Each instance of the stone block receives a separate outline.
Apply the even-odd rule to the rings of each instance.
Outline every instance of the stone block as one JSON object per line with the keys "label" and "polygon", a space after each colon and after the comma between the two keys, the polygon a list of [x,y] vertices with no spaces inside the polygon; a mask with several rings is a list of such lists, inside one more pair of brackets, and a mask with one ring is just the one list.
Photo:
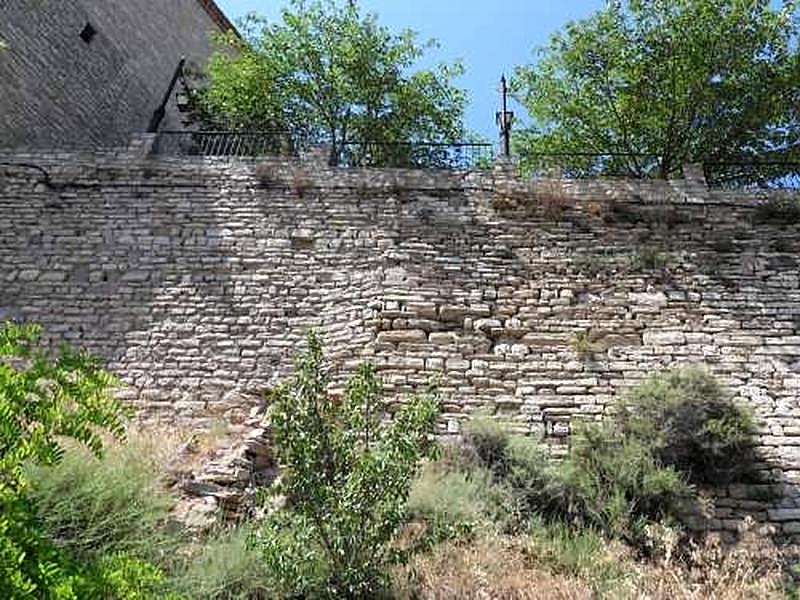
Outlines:
{"label": "stone block", "polygon": [[421,330],[411,330],[398,330],[386,331],[378,333],[376,340],[377,343],[389,343],[393,344],[406,343],[422,343],[427,342],[427,336],[425,332]]}

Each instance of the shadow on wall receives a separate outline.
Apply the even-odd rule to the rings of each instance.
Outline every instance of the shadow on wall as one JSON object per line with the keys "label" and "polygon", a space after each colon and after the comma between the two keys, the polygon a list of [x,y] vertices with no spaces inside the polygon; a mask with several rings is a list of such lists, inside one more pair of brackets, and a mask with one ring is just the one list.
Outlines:
{"label": "shadow on wall", "polygon": [[[306,329],[357,318],[366,279],[336,261],[340,247],[305,248],[296,234],[297,225],[309,213],[308,204],[283,191],[257,189],[251,161],[204,163],[134,160],[126,157],[100,154],[37,158],[40,167],[53,174],[44,181],[39,170],[6,168],[0,181],[2,213],[14,216],[0,223],[0,254],[8,268],[0,302],[1,317],[40,322],[53,342],[63,340],[101,355],[130,387],[122,392],[152,417],[213,420],[218,413],[245,415],[250,408],[263,402],[262,393],[280,368],[286,368]],[[345,337],[358,331],[332,327],[332,334]],[[333,296],[341,287],[342,299]]]}

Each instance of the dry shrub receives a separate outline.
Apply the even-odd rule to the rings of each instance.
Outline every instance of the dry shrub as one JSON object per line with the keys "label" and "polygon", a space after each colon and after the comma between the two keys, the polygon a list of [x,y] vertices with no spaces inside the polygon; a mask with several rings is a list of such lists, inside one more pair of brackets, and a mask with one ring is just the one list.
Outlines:
{"label": "dry shrub", "polygon": [[296,194],[298,198],[303,198],[314,188],[314,182],[310,175],[304,170],[296,170],[289,179],[289,186],[292,192]]}
{"label": "dry shrub", "polygon": [[560,180],[541,179],[535,181],[533,187],[528,190],[497,189],[491,205],[497,211],[510,210],[523,210],[525,214],[533,216],[539,215],[545,219],[558,221],[564,212],[575,206],[575,200],[563,186]]}
{"label": "dry shrub", "polygon": [[[623,551],[609,547],[606,556],[595,555],[596,561],[608,563],[605,567],[599,564],[582,568],[576,565],[560,564],[565,557],[564,548],[547,548],[549,542],[524,536],[485,536],[468,543],[450,542],[436,547],[431,553],[420,556],[394,573],[394,590],[397,598],[452,599],[492,598],[505,599],[570,599],[607,598],[661,600],[765,600],[782,596],[781,554],[769,539],[746,530],[737,546],[728,547],[713,535],[683,551],[674,546],[655,562],[636,561]],[[617,567],[630,575],[598,582],[596,570],[608,569],[614,559],[618,562]]]}
{"label": "dry shrub", "polygon": [[166,468],[180,451],[181,439],[162,430],[130,430],[126,442],[110,439],[106,441],[103,457],[99,459],[74,443],[64,444],[69,449],[61,462],[51,467],[30,467],[30,495],[36,503],[42,525],[49,536],[74,559],[84,564],[91,564],[120,553],[142,558],[162,568],[170,564],[183,538],[180,533],[167,525],[175,498],[167,491],[163,477]]}
{"label": "dry shrub", "polygon": [[482,537],[469,544],[449,543],[438,546],[433,552],[418,557],[405,567],[397,569],[394,575],[395,593],[398,598],[423,598],[433,600],[445,600],[499,598],[511,600],[546,599],[563,600],[581,600],[593,597],[590,587],[575,577],[553,574],[537,566],[529,557],[526,551],[524,538],[501,537]]}
{"label": "dry shrub", "polygon": [[717,536],[711,535],[700,541],[693,541],[676,557],[667,552],[657,564],[638,564],[638,588],[636,597],[670,600],[681,599],[691,600],[713,598],[717,600],[728,600],[741,599],[756,600],[780,597],[782,587],[782,556],[771,539],[755,532],[750,521],[745,524],[739,543],[727,547]]}
{"label": "dry shrub", "polygon": [[267,188],[276,187],[282,184],[282,179],[279,173],[272,164],[264,162],[265,163],[259,163],[255,168],[255,176],[261,185],[263,187]]}

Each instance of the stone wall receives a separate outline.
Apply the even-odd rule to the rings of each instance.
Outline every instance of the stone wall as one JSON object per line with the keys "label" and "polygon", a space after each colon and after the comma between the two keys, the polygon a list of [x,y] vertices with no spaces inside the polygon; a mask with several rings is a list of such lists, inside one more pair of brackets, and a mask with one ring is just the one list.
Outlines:
{"label": "stone wall", "polygon": [[0,153],[0,188],[0,317],[39,321],[53,339],[65,339],[98,352],[128,385],[122,392],[149,418],[203,423],[217,415],[241,422],[262,402],[264,390],[290,371],[291,357],[309,326],[321,330],[329,357],[345,368],[367,357],[377,365],[391,398],[399,398],[438,376],[445,403],[442,432],[457,433],[462,418],[481,409],[512,418],[522,430],[541,433],[556,450],[564,446],[575,417],[600,417],[619,391],[661,368],[702,362],[755,409],[761,427],[761,471],[772,478],[762,485],[734,486],[721,495],[711,527],[735,530],[744,512],[780,524],[784,533],[800,532],[800,405],[800,288],[798,224],[776,222],[764,196],[707,190],[701,178],[677,181],[530,181],[517,178],[510,167],[483,172],[435,172],[328,168],[322,161],[171,159],[138,156],[131,152],[88,154]]}
{"label": "stone wall", "polygon": [[[132,131],[144,131],[166,92],[175,68],[182,56],[202,66],[211,52],[209,32],[221,30],[199,0],[170,0],[165,3],[146,0],[4,0],[0,4],[0,39],[8,43],[8,50],[0,52],[0,147],[85,147],[110,146],[126,142]],[[173,96],[162,128],[181,128],[180,116],[175,109]],[[88,23],[96,32],[90,42],[84,41],[80,34]]]}

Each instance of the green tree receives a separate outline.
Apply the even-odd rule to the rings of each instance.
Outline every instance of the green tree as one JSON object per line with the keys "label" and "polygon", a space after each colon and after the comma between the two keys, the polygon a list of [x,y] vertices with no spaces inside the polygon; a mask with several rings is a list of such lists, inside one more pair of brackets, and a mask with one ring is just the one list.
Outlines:
{"label": "green tree", "polygon": [[286,496],[289,509],[273,512],[260,535],[264,558],[290,597],[373,598],[385,588],[388,565],[401,557],[395,543],[399,528],[405,521],[406,500],[419,462],[432,448],[431,438],[439,403],[429,395],[412,399],[388,422],[384,422],[384,409],[380,399],[380,387],[373,370],[368,364],[361,365],[349,380],[342,399],[329,398],[326,391],[328,382],[323,366],[321,348],[316,335],[308,336],[308,349],[297,358],[294,381],[273,391],[269,422],[272,439],[281,469],[281,481],[276,491]]}
{"label": "green tree", "polygon": [[[543,153],[613,153],[656,155],[656,159],[636,155],[616,158],[576,157],[559,161],[577,171],[621,170],[633,175],[674,176],[685,162],[718,162],[752,159],[784,160],[800,156],[800,85],[800,56],[797,43],[798,21],[795,1],[786,0],[777,10],[769,0],[617,0],[586,19],[570,23],[552,36],[548,46],[540,49],[536,64],[517,67],[513,88],[516,98],[528,109],[533,125],[519,132],[516,144],[524,165],[531,169],[541,165]],[[780,168],[771,175],[781,176]]]}
{"label": "green tree", "polygon": [[200,114],[208,124],[223,128],[290,131],[300,138],[330,143],[337,158],[349,142],[373,143],[368,152],[384,152],[393,144],[393,151],[410,152],[407,143],[421,141],[431,142],[460,140],[464,134],[462,121],[466,100],[465,93],[453,85],[453,79],[463,72],[461,64],[441,65],[434,69],[414,69],[414,64],[434,42],[418,44],[414,33],[407,30],[397,35],[380,25],[375,14],[362,14],[354,1],[341,4],[335,0],[293,0],[289,8],[282,11],[282,22],[270,23],[252,14],[241,26],[243,38],[230,34],[219,39],[222,46],[211,58],[208,67],[208,86],[199,96]]}
{"label": "green tree", "polygon": [[[38,326],[7,323],[0,328],[0,597],[12,599],[25,598],[71,599],[81,597],[99,597],[89,592],[112,571],[102,564],[90,574],[82,565],[74,565],[45,533],[36,515],[36,506],[27,493],[28,481],[25,464],[56,464],[64,454],[63,439],[70,438],[84,444],[97,455],[102,451],[102,430],[120,437],[124,436],[123,407],[109,392],[117,380],[100,367],[97,359],[81,352],[73,352],[64,346],[54,358],[38,346],[39,331]],[[120,556],[114,568],[121,564],[145,566]]]}

